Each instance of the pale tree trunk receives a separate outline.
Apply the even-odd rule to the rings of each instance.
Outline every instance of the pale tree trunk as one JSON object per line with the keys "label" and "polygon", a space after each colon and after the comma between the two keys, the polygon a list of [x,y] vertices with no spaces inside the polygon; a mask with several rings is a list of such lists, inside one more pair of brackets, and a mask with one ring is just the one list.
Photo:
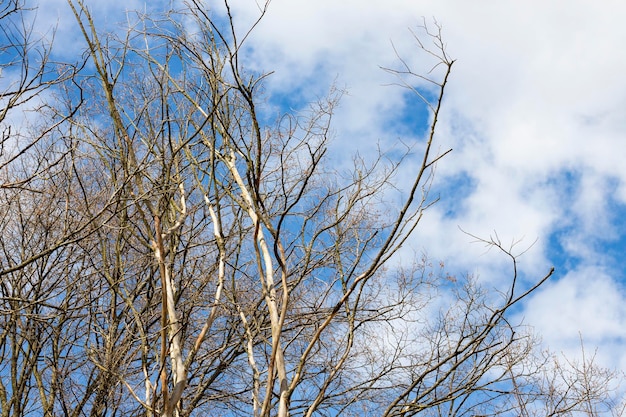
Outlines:
{"label": "pale tree trunk", "polygon": [[[274,278],[274,268],[271,255],[263,229],[264,225],[257,212],[258,203],[253,198],[240,175],[235,163],[236,159],[234,151],[226,162],[229,169],[241,191],[248,215],[252,222],[255,234],[255,246],[260,263],[258,272],[263,274],[261,278],[265,300],[267,305],[271,324],[272,348],[267,380],[265,399],[260,415],[267,415],[271,401],[274,376],[275,371],[277,375],[279,387],[279,402],[278,417],[288,417],[289,413],[288,406],[288,385],[286,369],[281,343],[282,323]],[[286,297],[288,292],[288,288],[283,288],[283,305],[287,302]]]}

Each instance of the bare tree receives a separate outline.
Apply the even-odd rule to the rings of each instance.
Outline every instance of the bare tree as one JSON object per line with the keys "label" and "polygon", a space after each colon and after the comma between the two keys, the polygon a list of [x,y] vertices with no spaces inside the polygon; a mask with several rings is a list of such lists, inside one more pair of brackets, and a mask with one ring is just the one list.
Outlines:
{"label": "bare tree", "polygon": [[69,65],[58,65],[51,61],[51,44],[35,32],[31,13],[20,0],[2,2],[0,9],[0,186],[0,364],[0,407],[2,416],[25,415],[41,412],[49,416],[63,368],[56,368],[50,363],[64,353],[65,341],[60,340],[68,330],[63,330],[72,314],[71,306],[78,285],[72,272],[80,270],[80,261],[72,258],[77,249],[63,246],[75,232],[76,219],[72,219],[71,171],[67,158],[69,147],[55,135],[66,117],[43,99],[55,88],[75,74],[75,68]]}
{"label": "bare tree", "polygon": [[[288,416],[361,415],[408,416],[417,414],[457,416],[519,414],[538,396],[547,405],[573,397],[572,407],[550,407],[554,416],[582,409],[595,416],[612,375],[586,382],[596,393],[553,390],[542,366],[535,364],[537,339],[508,319],[509,311],[551,276],[552,270],[527,289],[518,283],[515,247],[504,247],[497,238],[485,241],[511,259],[511,283],[496,294],[471,277],[453,277],[420,255],[409,265],[398,265],[394,256],[415,232],[427,209],[437,201],[430,194],[435,165],[450,151],[435,153],[436,127],[453,61],[446,53],[439,26],[415,36],[418,51],[434,65],[428,76],[415,73],[403,60],[394,72],[431,110],[430,129],[422,144],[418,169],[409,187],[399,187],[393,179],[411,153],[394,160],[381,153],[373,162],[355,158],[349,175],[334,169],[327,158],[332,117],[341,93],[334,91],[304,111],[270,116],[261,95],[265,74],[246,72],[243,54],[256,23],[240,32],[228,7],[225,19],[215,19],[200,1],[162,16],[140,14],[126,34],[103,33],[83,0],[67,0],[85,41],[85,59],[67,66],[73,73],[56,79],[54,101],[47,103],[35,145],[4,164],[6,176],[19,174],[17,160],[54,162],[26,172],[20,181],[8,179],[2,189],[4,206],[2,248],[2,357],[0,401],[4,415],[103,415],[170,416],[219,415]],[[402,204],[391,206],[384,197],[401,188]],[[584,375],[592,377],[598,368],[584,366]],[[268,5],[264,4],[258,18],[262,20]]]}

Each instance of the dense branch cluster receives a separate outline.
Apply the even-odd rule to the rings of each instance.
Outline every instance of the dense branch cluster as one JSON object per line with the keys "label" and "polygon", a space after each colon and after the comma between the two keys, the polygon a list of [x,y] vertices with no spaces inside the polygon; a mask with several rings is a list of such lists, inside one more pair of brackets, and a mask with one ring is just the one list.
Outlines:
{"label": "dense branch cluster", "polygon": [[[551,271],[530,288],[519,287],[515,254],[496,239],[487,242],[511,257],[512,272],[500,298],[471,278],[453,278],[421,256],[402,266],[393,257],[412,235],[433,200],[429,195],[434,166],[447,152],[435,154],[435,132],[452,61],[446,54],[439,29],[415,36],[418,51],[434,63],[429,77],[414,73],[403,60],[401,69],[392,71],[431,109],[430,127],[412,183],[399,185],[392,180],[406,159],[366,161],[355,158],[351,174],[334,169],[327,154],[331,120],[340,95],[332,94],[301,112],[274,114],[262,97],[263,74],[246,73],[241,55],[253,30],[236,29],[230,10],[218,18],[197,0],[163,16],[141,16],[124,35],[102,32],[84,0],[67,0],[85,48],[75,62],[54,62],[51,44],[35,37],[21,1],[12,0],[1,5],[0,112],[0,407],[2,416],[349,416],[596,415],[619,411],[610,396],[613,373],[594,366],[591,357],[579,365],[559,363],[551,354],[537,354],[537,342],[527,329],[508,321],[508,311],[551,276]],[[400,187],[402,203],[392,208],[384,197]]]}

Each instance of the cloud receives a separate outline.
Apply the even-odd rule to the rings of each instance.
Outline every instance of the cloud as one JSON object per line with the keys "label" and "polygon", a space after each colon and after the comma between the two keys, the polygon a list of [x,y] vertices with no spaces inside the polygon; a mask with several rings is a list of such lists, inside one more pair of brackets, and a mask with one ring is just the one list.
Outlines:
{"label": "cloud", "polygon": [[623,325],[626,321],[626,305],[623,301],[626,295],[623,285],[616,283],[604,268],[587,266],[571,271],[560,279],[551,282],[528,302],[522,315],[525,323],[530,324],[541,334],[545,344],[562,350],[569,355],[574,357],[580,355],[580,338],[582,338],[587,349],[593,350],[593,346],[599,346],[598,357],[603,365],[626,367],[626,355],[623,349],[626,338],[626,329]]}
{"label": "cloud", "polygon": [[[303,100],[317,96],[331,81],[348,90],[334,119],[339,150],[346,151],[374,149],[374,142],[393,147],[394,141],[420,139],[403,128],[399,114],[407,105],[405,91],[384,85],[394,81],[378,67],[398,64],[390,41],[405,60],[419,72],[429,68],[407,30],[434,16],[442,23],[449,54],[456,59],[437,138],[442,149],[455,149],[439,166],[437,183],[441,202],[428,213],[412,245],[459,268],[478,272],[495,281],[508,276],[506,266],[458,230],[458,226],[486,238],[495,231],[505,243],[524,237],[524,243],[538,242],[522,259],[523,272],[530,277],[541,277],[553,262],[558,264],[558,280],[540,290],[527,306],[526,322],[535,326],[557,350],[578,341],[579,330],[587,342],[623,347],[622,330],[626,325],[622,301],[625,296],[618,281],[624,274],[615,268],[618,245],[626,234],[621,218],[626,212],[626,170],[623,140],[626,135],[626,78],[626,55],[621,44],[626,35],[623,20],[626,8],[617,1],[609,1],[600,6],[589,1],[523,2],[388,2],[272,1],[267,15],[251,40],[251,58],[258,67],[277,71],[269,80],[269,89],[280,92],[298,88]],[[236,11],[249,18],[259,12],[242,1]]]}

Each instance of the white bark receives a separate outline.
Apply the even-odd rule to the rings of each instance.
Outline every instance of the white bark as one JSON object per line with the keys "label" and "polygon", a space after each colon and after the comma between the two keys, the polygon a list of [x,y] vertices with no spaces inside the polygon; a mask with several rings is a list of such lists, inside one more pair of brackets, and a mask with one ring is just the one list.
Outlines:
{"label": "white bark", "polygon": [[261,414],[269,407],[274,377],[273,372],[277,372],[280,391],[278,417],[285,417],[289,416],[288,405],[288,384],[284,359],[280,340],[282,331],[274,279],[274,269],[271,254],[264,233],[264,226],[256,210],[257,205],[254,201],[250,192],[246,186],[235,164],[236,157],[234,151],[225,161],[235,181],[239,187],[246,206],[245,209],[252,222],[255,232],[255,239],[263,261],[262,282],[265,300],[269,311],[272,337],[272,356],[270,360],[270,368],[268,372],[268,383],[266,387],[266,395]]}

